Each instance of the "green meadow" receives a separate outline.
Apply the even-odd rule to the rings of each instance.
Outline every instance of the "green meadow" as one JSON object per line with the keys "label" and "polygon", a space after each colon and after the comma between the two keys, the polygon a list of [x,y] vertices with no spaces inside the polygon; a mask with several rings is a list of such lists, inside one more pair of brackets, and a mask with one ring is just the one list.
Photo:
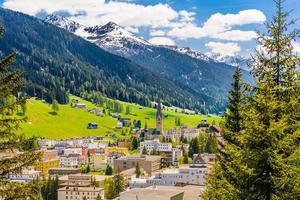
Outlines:
{"label": "green meadow", "polygon": [[[119,138],[125,138],[129,137],[129,132],[130,128],[116,129],[117,119],[108,116],[108,111],[106,111],[106,116],[104,117],[97,116],[82,109],[73,109],[70,104],[64,105],[59,105],[59,111],[55,116],[52,112],[51,105],[36,99],[29,99],[27,102],[26,117],[27,115],[27,122],[23,123],[20,131],[29,137],[33,136],[54,139],[58,139],[89,136],[101,136],[108,138],[108,133],[114,133]],[[192,114],[183,114],[181,111],[175,112],[175,110],[170,108],[165,108],[163,111],[164,118],[163,119],[163,127],[165,131],[172,128],[176,127],[175,122],[176,117],[181,119],[181,123],[189,127],[195,127],[202,119],[206,119],[210,122],[214,121],[217,123],[222,119],[218,117]],[[130,118],[132,122],[135,120],[141,120],[142,127],[144,127],[146,122],[148,128],[155,128],[155,124],[156,110],[153,108],[143,107],[135,104],[131,104],[123,102],[119,102],[123,104],[123,112],[121,113],[122,117]],[[89,108],[98,108],[102,110],[103,108],[98,107],[90,102],[81,99],[77,97],[71,96],[70,99],[77,99]],[[98,129],[87,129],[87,124],[90,122],[94,122],[98,124]],[[126,115],[125,112],[127,104],[130,106],[131,110],[130,114]]]}

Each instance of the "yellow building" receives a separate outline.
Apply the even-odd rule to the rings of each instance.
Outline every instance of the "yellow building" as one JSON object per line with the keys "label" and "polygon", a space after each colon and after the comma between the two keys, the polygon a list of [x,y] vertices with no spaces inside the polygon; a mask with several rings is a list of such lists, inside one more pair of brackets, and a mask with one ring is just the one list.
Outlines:
{"label": "yellow building", "polygon": [[44,176],[47,176],[48,174],[49,169],[52,168],[58,168],[59,166],[59,159],[51,159],[53,160],[48,160],[36,162],[34,165],[36,170],[39,171],[41,171]]}
{"label": "yellow building", "polygon": [[128,148],[120,147],[109,147],[105,148],[105,154],[107,155],[111,153],[121,153],[127,156],[129,153]]}
{"label": "yellow building", "polygon": [[101,169],[105,170],[108,164],[107,157],[105,154],[94,154],[89,157],[89,159],[87,156],[87,163],[90,163],[90,167],[94,170]]}

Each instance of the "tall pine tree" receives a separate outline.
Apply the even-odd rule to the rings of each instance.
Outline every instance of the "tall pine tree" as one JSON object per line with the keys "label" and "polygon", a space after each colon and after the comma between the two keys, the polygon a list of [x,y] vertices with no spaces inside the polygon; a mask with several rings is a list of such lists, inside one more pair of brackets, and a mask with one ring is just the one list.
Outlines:
{"label": "tall pine tree", "polygon": [[276,0],[277,13],[273,18],[272,22],[267,24],[267,35],[260,34],[258,40],[263,50],[257,51],[252,67],[257,86],[250,97],[245,109],[245,137],[243,137],[244,144],[242,153],[243,163],[245,167],[243,179],[249,182],[244,192],[252,199],[263,199],[267,200],[278,199],[300,199],[300,158],[299,154],[300,148],[299,141],[300,143],[299,121],[300,117],[299,98],[299,72],[296,68],[299,64],[299,57],[293,53],[293,43],[296,37],[299,36],[299,30],[289,31],[288,27],[296,21],[288,21],[289,12],[283,12],[282,0]]}
{"label": "tall pine tree", "polygon": [[[244,94],[243,89],[243,84],[241,80],[241,71],[238,66],[233,76],[234,80],[232,84],[232,88],[229,92],[229,103],[227,111],[225,114],[225,122],[222,128],[222,132],[223,140],[219,141],[218,157],[218,161],[215,165],[213,170],[209,177],[207,185],[207,189],[204,195],[205,199],[213,200],[222,199],[243,199],[242,195],[240,192],[239,177],[240,167],[239,158],[241,149],[241,145],[238,139],[241,135],[242,126],[243,122],[242,116],[243,98]],[[208,139],[207,143],[210,141]]]}
{"label": "tall pine tree", "polygon": [[[11,153],[12,156],[4,157],[0,158],[0,199],[31,199],[38,198],[38,190],[31,184],[26,185],[7,181],[5,178],[8,174],[15,173],[20,173],[22,169],[33,164],[39,157],[33,150],[24,151],[24,143],[26,143],[24,137],[16,132],[19,128],[21,123],[25,121],[25,119],[16,115],[16,112],[26,103],[25,99],[15,98],[16,94],[24,85],[21,71],[13,71],[9,70],[9,66],[15,61],[16,54],[13,53],[0,61],[0,151],[2,152]],[[2,27],[0,27],[0,35],[2,35],[4,31]],[[6,101],[12,98],[16,99],[13,101]],[[15,154],[19,151],[23,153]]]}
{"label": "tall pine tree", "polygon": [[[227,134],[225,125],[224,137],[225,141],[223,144],[224,148],[220,155],[220,160],[215,167],[208,184],[208,189],[205,195],[206,199],[251,199],[255,200],[300,199],[300,133],[299,129],[300,109],[299,104],[300,100],[299,96],[300,90],[299,77],[300,79],[298,67],[300,63],[299,57],[293,53],[293,43],[300,32],[300,30],[288,31],[288,27],[295,22],[287,20],[289,13],[283,11],[282,0],[275,0],[277,8],[277,13],[273,18],[272,22],[267,24],[267,34],[260,34],[258,40],[262,50],[258,50],[253,58],[252,73],[256,81],[256,87],[250,89],[242,107],[242,125],[239,134]],[[230,121],[227,116],[226,123]]]}

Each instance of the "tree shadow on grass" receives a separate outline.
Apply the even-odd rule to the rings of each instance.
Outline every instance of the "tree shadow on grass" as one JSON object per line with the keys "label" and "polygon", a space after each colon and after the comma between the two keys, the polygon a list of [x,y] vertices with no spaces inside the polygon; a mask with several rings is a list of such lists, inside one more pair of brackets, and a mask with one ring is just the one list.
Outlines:
{"label": "tree shadow on grass", "polygon": [[56,112],[49,112],[49,114],[55,116],[59,114]]}

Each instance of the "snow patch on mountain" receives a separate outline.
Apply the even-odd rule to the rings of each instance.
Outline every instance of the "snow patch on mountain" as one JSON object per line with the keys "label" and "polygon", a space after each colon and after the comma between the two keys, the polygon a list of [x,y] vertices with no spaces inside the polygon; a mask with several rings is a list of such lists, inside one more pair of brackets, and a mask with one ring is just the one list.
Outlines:
{"label": "snow patch on mountain", "polygon": [[81,37],[101,47],[110,52],[128,56],[128,54],[131,55],[139,54],[140,53],[139,49],[141,46],[145,49],[147,49],[147,46],[152,46],[150,43],[142,38],[135,35],[129,31],[113,22],[109,22],[102,26],[96,26],[86,27],[71,20],[67,18],[61,16],[53,15],[49,15],[45,20],[45,22],[50,23],[64,29]]}
{"label": "snow patch on mountain", "polygon": [[193,50],[191,48],[187,47],[170,46],[165,46],[165,47],[178,52],[182,54],[184,54],[194,58],[206,61],[210,61],[211,60],[208,56],[203,53],[199,51]]}
{"label": "snow patch on mountain", "polygon": [[249,65],[252,59],[244,57],[238,55],[232,56],[223,56],[219,54],[214,54],[208,53],[207,56],[208,56],[212,59],[218,62],[227,64],[232,66],[239,67],[245,70],[249,70],[248,64]]}
{"label": "snow patch on mountain", "polygon": [[[160,45],[153,45],[144,39],[127,30],[123,27],[113,22],[108,22],[107,24],[100,26],[100,25],[88,27],[82,25],[65,17],[54,15],[49,15],[44,21],[64,29],[81,37],[93,43],[110,52],[121,56],[128,57],[134,56],[145,53],[145,51],[153,52],[152,47],[157,47]],[[197,59],[207,62],[216,62],[223,63],[234,66],[239,66],[243,69],[248,70],[248,65],[249,59],[239,56],[222,56],[219,54],[203,53],[199,51],[186,47],[171,46],[163,45],[159,46],[161,47],[169,49],[191,57]],[[156,59],[160,57],[160,55],[156,55]]]}

